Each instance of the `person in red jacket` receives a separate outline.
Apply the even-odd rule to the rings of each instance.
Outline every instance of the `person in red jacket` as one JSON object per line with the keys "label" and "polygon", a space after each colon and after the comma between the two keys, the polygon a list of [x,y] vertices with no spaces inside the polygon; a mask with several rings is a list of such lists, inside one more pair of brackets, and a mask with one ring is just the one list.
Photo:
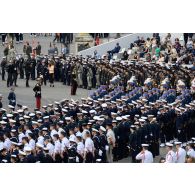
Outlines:
{"label": "person in red jacket", "polygon": [[95,39],[95,46],[99,45],[100,43],[100,39],[98,34]]}

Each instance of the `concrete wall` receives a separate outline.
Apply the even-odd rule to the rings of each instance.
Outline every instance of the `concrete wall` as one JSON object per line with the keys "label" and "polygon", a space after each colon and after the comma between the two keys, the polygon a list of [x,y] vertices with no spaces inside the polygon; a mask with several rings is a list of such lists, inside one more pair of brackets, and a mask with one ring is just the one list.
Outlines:
{"label": "concrete wall", "polygon": [[[129,48],[130,44],[131,43],[132,43],[136,40],[138,36],[143,37],[144,37],[145,40],[148,37],[152,37],[152,33],[135,33],[124,36],[118,39],[113,40],[107,43],[102,44],[97,46],[92,47],[88,49],[78,52],[78,54],[80,54],[84,56],[89,55],[93,55],[93,54],[95,50],[99,53],[98,54],[102,56],[103,55],[108,51],[113,49],[115,47],[116,43],[119,43],[122,49],[123,48]],[[180,38],[182,35],[182,33],[171,33],[171,38],[173,42],[176,37]],[[167,35],[167,33],[160,33],[160,35],[161,39]]]}

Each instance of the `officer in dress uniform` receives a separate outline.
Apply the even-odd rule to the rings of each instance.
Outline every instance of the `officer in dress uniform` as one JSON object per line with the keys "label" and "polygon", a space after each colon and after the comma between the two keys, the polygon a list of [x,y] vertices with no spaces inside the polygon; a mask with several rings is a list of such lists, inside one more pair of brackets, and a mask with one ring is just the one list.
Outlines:
{"label": "officer in dress uniform", "polygon": [[171,149],[173,148],[173,144],[169,143],[166,143],[167,148],[166,146],[168,153],[166,154],[165,163],[175,163],[176,161],[176,157],[175,152]]}
{"label": "officer in dress uniform", "polygon": [[96,160],[100,158],[99,154],[100,146],[100,139],[98,133],[99,135],[99,131],[97,129],[93,128],[92,129],[92,137],[93,135],[92,139],[94,144],[95,151],[94,152],[94,162],[96,162]]}
{"label": "officer in dress uniform", "polygon": [[77,151],[77,146],[75,140],[76,139],[70,138],[69,141],[70,141],[70,145],[68,149],[68,162],[71,163],[76,163]]}
{"label": "officer in dress uniform", "polygon": [[182,143],[180,142],[176,142],[174,143],[176,146],[176,163],[185,163],[186,157],[186,152],[181,146]]}
{"label": "officer in dress uniform", "polygon": [[41,107],[41,79],[39,78],[37,78],[37,83],[33,89],[34,93],[35,92],[36,103],[36,107],[39,111]]}
{"label": "officer in dress uniform", "polygon": [[142,163],[153,163],[153,156],[151,152],[149,151],[148,150],[149,144],[142,144],[142,148],[143,148],[141,152],[136,156],[136,160],[141,160]]}
{"label": "officer in dress uniform", "polygon": [[43,148],[44,146],[42,144],[38,143],[36,143],[36,154],[35,159],[36,157],[36,162],[38,162],[43,163],[45,159],[45,156],[43,152]]}
{"label": "officer in dress uniform", "polygon": [[100,143],[100,149],[99,154],[101,154],[103,155],[100,155],[101,161],[102,163],[106,163],[106,147],[108,144],[107,139],[105,133],[106,133],[106,129],[102,126],[100,126],[99,129],[100,137],[99,135]]}
{"label": "officer in dress uniform", "polygon": [[77,137],[76,141],[77,139],[77,160],[78,158],[77,162],[82,163],[83,163],[84,159],[84,147],[85,147],[82,141],[82,133],[80,133],[79,130],[76,134],[76,139]]}
{"label": "officer in dress uniform", "polygon": [[43,163],[54,163],[54,161],[52,157],[49,153],[49,148],[45,147],[43,149],[44,155],[44,159]]}
{"label": "officer in dress uniform", "polygon": [[24,146],[24,151],[26,154],[25,161],[28,163],[35,163],[36,162],[36,158],[35,157],[32,153],[32,148],[28,146],[26,146],[25,148]]}
{"label": "officer in dress uniform", "polygon": [[6,69],[8,74],[7,81],[7,87],[9,87],[13,85],[13,75],[14,69],[13,62],[11,59],[7,65]]}
{"label": "officer in dress uniform", "polygon": [[31,60],[29,56],[28,59],[26,55],[26,58],[24,62],[25,71],[26,81],[26,87],[29,87],[29,81],[32,67],[31,66]]}
{"label": "officer in dress uniform", "polygon": [[1,65],[2,77],[2,81],[5,81],[5,72],[7,63],[6,58],[7,57],[3,57],[2,62],[1,60]]}
{"label": "officer in dress uniform", "polygon": [[14,107],[15,109],[16,103],[16,96],[14,92],[15,88],[14,90],[14,87],[11,87],[10,90],[10,92],[8,96],[9,104],[10,105]]}

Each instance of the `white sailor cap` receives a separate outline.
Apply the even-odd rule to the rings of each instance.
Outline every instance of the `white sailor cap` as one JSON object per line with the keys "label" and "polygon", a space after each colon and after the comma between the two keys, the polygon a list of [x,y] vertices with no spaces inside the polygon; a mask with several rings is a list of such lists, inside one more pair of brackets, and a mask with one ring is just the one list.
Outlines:
{"label": "white sailor cap", "polygon": [[142,116],[141,119],[147,120],[147,117]]}
{"label": "white sailor cap", "polygon": [[37,125],[39,123],[36,121],[32,121],[32,125]]}
{"label": "white sailor cap", "polygon": [[97,129],[93,128],[92,127],[92,131],[97,132],[99,132]]}
{"label": "white sailor cap", "polygon": [[29,108],[26,106],[22,106],[23,111],[24,110]]}
{"label": "white sailor cap", "polygon": [[6,125],[8,123],[5,121],[0,121],[1,126],[2,125]]}
{"label": "white sailor cap", "polygon": [[40,111],[36,111],[36,114],[42,114],[42,112]]}
{"label": "white sailor cap", "polygon": [[17,156],[13,154],[12,153],[11,158],[17,158]]}
{"label": "white sailor cap", "polygon": [[116,116],[117,114],[118,113],[111,112],[111,115]]}
{"label": "white sailor cap", "polygon": [[56,105],[60,105],[60,103],[56,101],[54,102]]}
{"label": "white sailor cap", "polygon": [[26,156],[26,153],[23,151],[19,150],[19,154],[25,156]]}
{"label": "white sailor cap", "polygon": [[153,118],[155,116],[153,115],[148,115],[148,118]]}
{"label": "white sailor cap", "polygon": [[101,131],[106,132],[106,129],[102,126],[100,126],[100,130],[103,130]]}
{"label": "white sailor cap", "polygon": [[74,107],[74,105],[70,103],[69,105],[70,107]]}
{"label": "white sailor cap", "polygon": [[8,118],[12,118],[13,116],[13,114],[7,114],[7,115]]}
{"label": "white sailor cap", "polygon": [[117,123],[117,120],[112,120],[112,123]]}
{"label": "white sailor cap", "polygon": [[171,147],[173,147],[173,144],[169,143],[166,143],[166,146]]}
{"label": "white sailor cap", "polygon": [[12,129],[11,132],[15,133],[16,131],[16,129]]}
{"label": "white sailor cap", "polygon": [[6,112],[7,110],[3,108],[0,109],[0,110]]}
{"label": "white sailor cap", "polygon": [[136,118],[139,118],[139,115],[135,115]]}
{"label": "white sailor cap", "polygon": [[99,116],[94,116],[93,118],[94,120],[98,120],[99,118]]}
{"label": "white sailor cap", "polygon": [[71,117],[65,117],[65,118],[66,121],[70,121],[71,119]]}
{"label": "white sailor cap", "polygon": [[35,116],[35,113],[30,113],[29,116],[31,117]]}
{"label": "white sailor cap", "polygon": [[64,108],[62,108],[63,113],[64,112],[68,112],[68,110]]}
{"label": "white sailor cap", "polygon": [[10,105],[7,106],[11,109],[14,109],[14,106]]}
{"label": "white sailor cap", "polygon": [[38,123],[42,123],[43,122],[42,119],[38,119],[37,121]]}
{"label": "white sailor cap", "polygon": [[96,120],[100,121],[104,121],[105,119],[100,117]]}
{"label": "white sailor cap", "polygon": [[176,145],[179,145],[183,143],[178,141],[173,143]]}
{"label": "white sailor cap", "polygon": [[84,114],[87,114],[88,112],[84,110],[80,111]]}
{"label": "white sailor cap", "polygon": [[45,147],[40,143],[36,143],[36,147],[41,148]]}
{"label": "white sailor cap", "polygon": [[30,119],[30,116],[24,115],[24,119]]}
{"label": "white sailor cap", "polygon": [[121,117],[121,118],[125,120],[129,119],[128,118],[126,115]]}
{"label": "white sailor cap", "polygon": [[182,111],[178,108],[175,108],[176,111],[180,112]]}
{"label": "white sailor cap", "polygon": [[76,137],[82,137],[82,133],[78,131],[76,134]]}
{"label": "white sailor cap", "polygon": [[43,119],[49,119],[49,116],[44,116]]}
{"label": "white sailor cap", "polygon": [[141,144],[142,147],[149,147],[149,144]]}
{"label": "white sailor cap", "polygon": [[117,121],[121,121],[122,119],[122,117],[116,117],[116,118]]}
{"label": "white sailor cap", "polygon": [[108,107],[107,106],[107,103],[103,103],[102,106],[104,108]]}
{"label": "white sailor cap", "polygon": [[145,120],[143,119],[139,119],[140,122],[145,122]]}
{"label": "white sailor cap", "polygon": [[91,114],[95,114],[98,113],[94,110],[90,110],[89,113]]}
{"label": "white sailor cap", "polygon": [[24,110],[20,109],[16,111],[19,113],[22,113],[23,111]]}
{"label": "white sailor cap", "polygon": [[12,123],[16,123],[16,121],[12,119],[10,119],[9,122]]}
{"label": "white sailor cap", "polygon": [[131,102],[136,105],[137,105],[137,102],[133,101]]}

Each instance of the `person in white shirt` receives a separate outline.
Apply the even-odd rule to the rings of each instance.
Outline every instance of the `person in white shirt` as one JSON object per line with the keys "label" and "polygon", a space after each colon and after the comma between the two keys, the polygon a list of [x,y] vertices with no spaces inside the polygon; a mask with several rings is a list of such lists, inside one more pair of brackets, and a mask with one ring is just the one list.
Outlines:
{"label": "person in white shirt", "polygon": [[190,142],[192,143],[188,143],[186,147],[187,151],[187,155],[193,158],[195,158],[195,152],[193,148],[194,144],[195,143]]}
{"label": "person in white shirt", "polygon": [[50,135],[53,140],[53,135],[57,134],[59,133],[55,130],[55,126],[56,125],[52,124],[50,126]]}
{"label": "person in white shirt", "polygon": [[115,140],[115,135],[112,129],[112,125],[111,123],[107,123],[106,126],[107,134],[106,134],[108,145],[110,147],[108,147],[106,155],[107,155],[107,161],[110,163],[114,162],[113,161],[113,148],[115,147],[115,143],[116,139]]}
{"label": "person in white shirt", "polygon": [[54,134],[53,136],[54,146],[54,152],[53,157],[56,163],[61,163],[62,162],[61,153],[61,144],[59,140],[59,135],[58,134]]}
{"label": "person in white shirt", "polygon": [[25,133],[24,135],[23,130],[24,129],[20,128],[18,130],[19,135],[18,133],[18,137],[19,143],[22,143],[22,138],[25,137]]}
{"label": "person in white shirt", "polygon": [[176,157],[175,152],[171,149],[173,148],[173,144],[169,143],[166,143],[167,148],[166,146],[168,152],[167,152],[165,160],[165,163],[175,163],[176,161]]}
{"label": "person in white shirt", "polygon": [[8,133],[5,133],[4,136],[4,147],[8,152],[10,150],[11,146],[11,142],[8,136]]}
{"label": "person in white shirt", "polygon": [[76,137],[74,133],[74,129],[70,129],[69,132],[69,136],[70,134],[69,139],[69,140],[72,139],[76,142]]}
{"label": "person in white shirt", "polygon": [[90,136],[90,133],[87,129],[85,132],[85,138],[84,136],[85,142],[84,155],[85,163],[92,163],[93,161],[94,156],[94,152],[95,148],[94,149],[94,144]]}
{"label": "person in white shirt", "polygon": [[148,150],[149,145],[147,144],[142,144],[142,146],[143,150],[136,156],[136,160],[141,160],[142,163],[153,163],[153,156],[151,152],[149,151]]}
{"label": "person in white shirt", "polygon": [[33,139],[33,135],[34,134],[30,133],[28,134],[29,144],[29,145],[33,151],[35,148],[35,140]]}
{"label": "person in white shirt", "polygon": [[52,156],[53,156],[54,150],[54,145],[51,143],[49,135],[48,137],[47,135],[44,139],[44,144],[49,151],[49,155]]}
{"label": "person in white shirt", "polygon": [[67,163],[68,161],[68,154],[67,150],[69,147],[70,143],[66,136],[66,135],[65,131],[61,131],[60,135],[59,135],[61,142],[61,156],[63,160],[64,163]]}
{"label": "person in white shirt", "polygon": [[185,163],[186,157],[186,152],[181,146],[182,143],[180,142],[175,142],[176,148],[176,163]]}
{"label": "person in white shirt", "polygon": [[82,141],[82,133],[78,133],[76,134],[77,142],[77,150],[78,158],[77,162],[82,163],[83,162],[84,154],[85,147]]}

